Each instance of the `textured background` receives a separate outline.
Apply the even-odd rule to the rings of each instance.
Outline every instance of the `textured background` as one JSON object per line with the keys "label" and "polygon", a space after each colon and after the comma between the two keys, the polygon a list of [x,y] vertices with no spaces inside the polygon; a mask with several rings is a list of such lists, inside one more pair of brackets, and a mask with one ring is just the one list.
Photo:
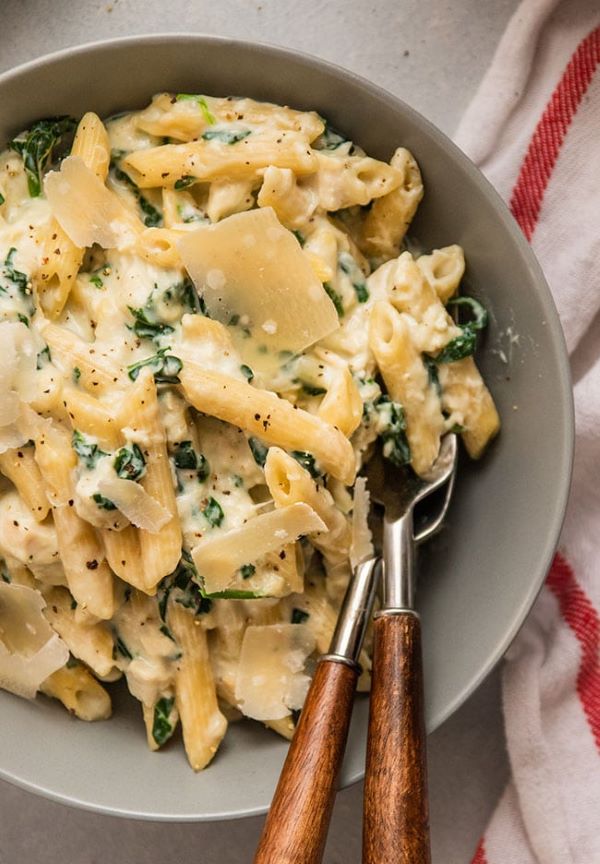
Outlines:
{"label": "textured background", "polygon": [[[394,92],[451,135],[477,86],[517,0],[330,0],[169,0],[0,0],[0,71],[59,48],[110,37],[146,32],[203,32],[274,43],[303,50],[345,66]],[[162,864],[166,861],[223,864],[250,862],[262,820],[255,818],[228,823],[185,825],[140,823],[95,815],[53,804],[0,781],[0,864]],[[444,864],[467,864],[508,773],[501,723],[499,676],[496,671],[449,721],[430,738],[430,780],[434,861]],[[356,785],[338,796],[326,857],[327,864],[349,864],[360,861],[361,785]]]}

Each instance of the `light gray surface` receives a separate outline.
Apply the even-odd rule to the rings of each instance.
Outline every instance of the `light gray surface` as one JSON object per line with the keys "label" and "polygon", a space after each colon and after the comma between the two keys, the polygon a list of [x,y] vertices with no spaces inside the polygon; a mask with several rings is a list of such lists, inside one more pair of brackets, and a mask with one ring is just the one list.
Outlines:
{"label": "light gray surface", "polygon": [[[345,65],[394,91],[450,133],[477,84],[516,0],[421,3],[389,0],[370,5],[345,2],[251,2],[189,3],[178,1],[167,4],[159,2],[116,2],[111,13],[107,3],[90,2],[3,0],[0,36],[0,67],[4,69],[49,50],[110,35],[166,30],[193,30],[260,39],[307,50]],[[113,820],[60,807],[4,785],[0,786],[0,863],[5,864],[69,861],[78,864],[110,858],[115,862],[162,861],[166,856],[184,862],[193,848],[195,861],[248,861],[260,821],[250,820],[226,826],[152,826]],[[449,722],[431,738],[432,810],[436,859],[451,864],[467,860],[506,776],[498,703],[497,676],[493,676]],[[359,860],[360,787],[354,787],[340,795],[329,848],[328,862]]]}

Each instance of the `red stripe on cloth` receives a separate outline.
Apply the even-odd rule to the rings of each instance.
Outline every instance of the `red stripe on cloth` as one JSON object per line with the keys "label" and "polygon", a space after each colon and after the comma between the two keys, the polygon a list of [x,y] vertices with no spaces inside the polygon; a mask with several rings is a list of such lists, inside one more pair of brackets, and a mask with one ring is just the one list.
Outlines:
{"label": "red stripe on cloth", "polygon": [[471,864],[487,864],[487,859],[485,851],[484,842],[483,837],[480,841],[474,856],[472,860]]}
{"label": "red stripe on cloth", "polygon": [[557,553],[546,581],[549,588],[557,598],[562,616],[575,635],[581,646],[581,661],[576,683],[577,691],[597,746],[600,751],[600,616],[578,583],[570,566],[561,555]]}
{"label": "red stripe on cloth", "polygon": [[528,240],[532,238],[538,219],[544,194],[557,159],[568,128],[589,86],[600,60],[600,27],[596,27],[579,45],[568,64],[537,126],[521,168],[510,202],[510,209]]}

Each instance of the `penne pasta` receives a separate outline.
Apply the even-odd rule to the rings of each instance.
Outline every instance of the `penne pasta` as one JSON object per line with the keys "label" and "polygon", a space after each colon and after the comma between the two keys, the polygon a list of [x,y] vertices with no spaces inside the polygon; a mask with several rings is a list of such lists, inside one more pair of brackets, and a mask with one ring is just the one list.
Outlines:
{"label": "penne pasta", "polygon": [[317,170],[317,160],[305,137],[297,132],[284,131],[247,134],[232,143],[225,143],[217,139],[201,140],[186,144],[169,144],[154,148],[139,150],[128,155],[122,164],[140,188],[157,187],[171,188],[189,177],[198,182],[206,182],[227,178],[236,180],[256,178],[259,171],[273,165],[277,167],[293,169],[296,174],[310,174]]}
{"label": "penne pasta", "polygon": [[181,383],[186,396],[193,406],[199,410],[240,427],[249,434],[259,437],[267,442],[291,449],[302,449],[312,453],[325,470],[347,483],[352,483],[355,473],[354,455],[350,444],[341,431],[312,415],[293,406],[273,393],[259,390],[244,382],[216,373],[206,371],[192,363],[186,363],[181,371]]}
{"label": "penne pasta", "polygon": [[50,506],[45,491],[44,481],[35,460],[34,449],[31,447],[11,448],[0,455],[0,472],[12,482],[37,521],[43,521],[49,512]]}
{"label": "penne pasta", "polygon": [[60,555],[70,591],[78,604],[101,619],[111,619],[115,606],[113,575],[107,563],[99,540],[92,526],[79,516],[74,507],[75,492],[72,473],[76,463],[76,457],[71,447],[68,434],[65,429],[52,424],[39,433],[35,440],[35,458],[47,487],[51,502],[54,521],[57,533]]}
{"label": "penne pasta", "polygon": [[201,770],[212,760],[226,731],[227,721],[218,708],[215,686],[208,653],[207,637],[203,628],[197,626],[194,617],[180,606],[176,604],[171,607],[169,615],[169,624],[181,649],[182,655],[177,662],[175,680],[175,698],[182,725],[185,749],[191,766],[196,771]]}
{"label": "penne pasta", "polygon": [[402,405],[406,418],[408,440],[410,447],[412,467],[418,475],[427,474],[438,454],[441,436],[444,428],[440,399],[430,381],[420,353],[413,344],[407,319],[384,300],[375,305],[370,323],[369,342],[391,398]]}
{"label": "penne pasta", "polygon": [[87,669],[80,664],[66,666],[55,672],[45,680],[41,686],[41,690],[46,696],[59,700],[69,712],[79,719],[90,722],[108,719],[112,713],[112,706],[110,696]]}
{"label": "penne pasta", "polygon": [[374,257],[388,259],[398,254],[403,239],[423,196],[423,184],[419,168],[412,154],[404,148],[398,148],[389,163],[399,176],[399,181],[394,189],[374,202],[363,223],[360,242],[361,247],[365,254]]}

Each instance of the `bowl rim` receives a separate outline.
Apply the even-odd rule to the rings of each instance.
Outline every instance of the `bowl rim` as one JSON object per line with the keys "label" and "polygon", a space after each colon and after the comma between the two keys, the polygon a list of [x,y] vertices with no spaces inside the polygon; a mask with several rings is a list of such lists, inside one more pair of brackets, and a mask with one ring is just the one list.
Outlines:
{"label": "bowl rim", "polygon": [[[572,476],[575,441],[575,418],[570,366],[565,339],[555,303],[543,272],[530,244],[526,239],[503,199],[482,172],[445,132],[406,102],[385,88],[338,64],[301,50],[265,42],[196,32],[164,31],[105,38],[68,46],[36,57],[0,73],[0,89],[25,74],[57,61],[110,48],[135,48],[141,44],[190,43],[219,45],[253,51],[257,54],[291,59],[315,70],[327,72],[344,83],[364,91],[370,96],[381,99],[410,120],[422,134],[431,138],[450,154],[459,167],[487,200],[526,264],[544,313],[550,340],[555,350],[559,374],[556,380],[556,388],[562,410],[559,423],[563,446],[556,456],[558,492],[555,497],[553,514],[544,537],[539,543],[538,569],[528,580],[528,588],[510,626],[482,662],[479,671],[432,720],[428,733],[432,732],[444,723],[474,692],[500,661],[520,630],[542,587],[558,544],[567,506]],[[204,815],[165,813],[160,814],[112,808],[71,797],[22,778],[5,770],[0,764],[0,779],[59,803],[106,815],[145,820],[175,822],[216,821],[260,815],[268,811],[266,806],[247,807],[244,811]],[[362,769],[346,777],[345,787],[357,782],[365,775]]]}

